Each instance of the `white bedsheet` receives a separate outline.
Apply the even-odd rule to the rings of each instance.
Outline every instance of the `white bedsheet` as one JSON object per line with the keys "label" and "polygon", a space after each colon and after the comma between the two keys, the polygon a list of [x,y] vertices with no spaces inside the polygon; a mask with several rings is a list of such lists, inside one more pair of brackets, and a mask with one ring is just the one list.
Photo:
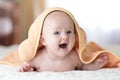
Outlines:
{"label": "white bedsheet", "polygon": [[[59,72],[20,72],[18,71],[19,67],[14,67],[6,65],[0,64],[0,80],[120,80],[120,68],[113,68],[109,69],[111,68],[96,70],[98,71],[75,71]],[[17,45],[13,45],[9,47],[6,47],[0,46],[0,57],[2,57],[8,53],[9,52],[13,50],[17,50],[18,45],[17,47]],[[104,48],[115,53],[119,55],[120,50],[120,46],[115,46],[116,45],[112,46],[104,46]]]}
{"label": "white bedsheet", "polygon": [[0,80],[120,80],[120,68],[108,69],[110,68],[106,69],[102,69],[95,71],[75,71],[59,72],[18,72],[18,68],[13,67],[6,65],[0,65]]}

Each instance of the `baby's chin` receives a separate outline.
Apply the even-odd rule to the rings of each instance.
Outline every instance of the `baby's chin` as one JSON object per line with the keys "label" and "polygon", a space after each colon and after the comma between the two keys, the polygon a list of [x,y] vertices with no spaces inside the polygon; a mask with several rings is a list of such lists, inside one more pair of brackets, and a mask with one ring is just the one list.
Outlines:
{"label": "baby's chin", "polygon": [[62,57],[63,57],[70,53],[71,50],[68,50],[67,48],[65,49],[59,49],[58,53],[56,54],[58,55]]}
{"label": "baby's chin", "polygon": [[59,57],[61,57],[61,58],[66,56],[68,53],[64,53],[63,52],[55,54]]}

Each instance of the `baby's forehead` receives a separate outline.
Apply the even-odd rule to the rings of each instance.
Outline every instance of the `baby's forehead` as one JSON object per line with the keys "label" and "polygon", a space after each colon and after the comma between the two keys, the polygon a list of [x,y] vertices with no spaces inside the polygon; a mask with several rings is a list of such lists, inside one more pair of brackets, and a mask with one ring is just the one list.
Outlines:
{"label": "baby's forehead", "polygon": [[[53,11],[48,14],[45,19],[43,25],[43,31],[50,28],[51,30],[51,28],[53,25],[56,26],[54,25],[58,26],[61,25],[59,26],[63,25],[67,25],[67,27],[72,27],[72,25],[74,29],[74,22],[70,15],[65,12],[57,10],[55,11]],[[51,26],[51,27],[50,27],[50,26]]]}
{"label": "baby's forehead", "polygon": [[54,18],[59,16],[60,17],[69,17],[71,20],[71,17],[66,13],[62,11],[56,10],[57,11],[53,11],[48,14],[46,18]]}
{"label": "baby's forehead", "polygon": [[66,15],[68,14],[62,11],[56,10],[57,11],[53,11],[48,14],[48,16],[53,15],[59,15],[57,14],[62,15]]}

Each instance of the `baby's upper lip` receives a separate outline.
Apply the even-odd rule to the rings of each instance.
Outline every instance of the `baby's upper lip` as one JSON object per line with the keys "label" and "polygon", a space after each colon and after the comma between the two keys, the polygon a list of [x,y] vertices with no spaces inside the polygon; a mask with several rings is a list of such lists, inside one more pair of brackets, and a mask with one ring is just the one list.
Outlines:
{"label": "baby's upper lip", "polygon": [[58,46],[61,48],[66,48],[67,47],[67,43],[62,43]]}

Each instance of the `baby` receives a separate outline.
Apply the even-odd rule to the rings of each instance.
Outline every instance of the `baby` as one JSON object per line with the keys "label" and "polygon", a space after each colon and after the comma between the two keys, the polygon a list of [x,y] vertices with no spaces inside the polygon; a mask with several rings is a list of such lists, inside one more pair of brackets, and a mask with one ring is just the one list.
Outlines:
{"label": "baby", "polygon": [[75,41],[76,37],[76,34],[74,25],[73,21],[70,16],[68,16],[65,12],[59,11],[53,11],[47,16],[44,22],[41,36],[39,42],[41,44],[45,46],[41,48],[40,49],[38,45],[38,49],[35,57],[28,63],[22,66],[20,69],[21,72],[34,71],[54,71],[59,72],[63,71],[80,70],[96,70],[102,68],[108,61],[108,57],[104,54],[99,55],[92,63],[86,64],[82,63],[79,58],[78,54],[74,48]]}

